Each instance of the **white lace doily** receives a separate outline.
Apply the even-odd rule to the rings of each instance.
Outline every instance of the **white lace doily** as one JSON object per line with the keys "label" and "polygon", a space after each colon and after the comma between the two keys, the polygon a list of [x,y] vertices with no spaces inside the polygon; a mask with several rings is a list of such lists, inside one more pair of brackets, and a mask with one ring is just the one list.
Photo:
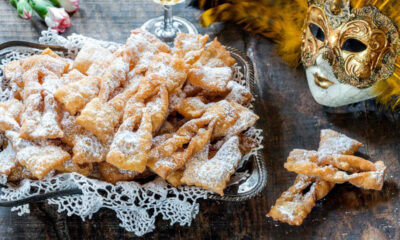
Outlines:
{"label": "white lace doily", "polygon": [[[26,198],[34,195],[70,189],[78,187],[84,194],[56,198],[47,200],[49,204],[56,204],[59,212],[64,212],[69,216],[75,214],[83,218],[90,217],[101,208],[108,208],[113,210],[121,221],[120,226],[141,236],[154,230],[156,216],[161,215],[164,220],[169,220],[171,225],[178,222],[181,226],[189,225],[199,211],[197,200],[201,198],[206,199],[211,192],[195,187],[182,186],[175,189],[159,178],[143,185],[135,182],[119,182],[115,185],[83,176],[75,173],[47,177],[41,181],[36,181],[28,179],[23,180],[17,187],[9,184],[7,188],[2,189],[3,193],[0,197],[1,201],[11,201]],[[67,38],[60,36],[53,30],[42,31],[39,42],[44,44],[59,45],[63,46],[69,50],[69,57],[73,58],[86,41],[95,41],[105,47],[112,49],[118,48],[118,44],[91,39],[75,33]],[[37,50],[20,48],[7,54],[0,64],[0,70],[8,62],[38,53]],[[242,158],[246,161],[251,155],[255,155],[262,146],[261,130],[253,128],[248,131],[248,135],[259,143],[259,147]],[[12,91],[0,75],[0,102],[8,99]],[[28,204],[12,208],[12,211],[17,211],[19,215],[25,214],[30,212]],[[235,79],[245,85],[242,74],[236,68]],[[4,175],[0,175],[0,184],[6,184],[8,178]]]}

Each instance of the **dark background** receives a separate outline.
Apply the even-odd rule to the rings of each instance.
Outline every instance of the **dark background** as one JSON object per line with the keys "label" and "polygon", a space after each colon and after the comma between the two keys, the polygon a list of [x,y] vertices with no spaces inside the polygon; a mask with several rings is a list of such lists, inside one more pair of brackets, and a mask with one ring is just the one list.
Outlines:
{"label": "dark background", "polygon": [[[264,130],[264,154],[268,170],[268,183],[264,191],[257,197],[246,202],[232,203],[207,200],[201,201],[200,212],[190,226],[170,226],[168,222],[158,219],[155,231],[142,237],[145,239],[335,239],[400,239],[399,154],[400,130],[399,115],[383,110],[372,101],[365,102],[337,109],[325,108],[315,103],[308,89],[303,68],[295,69],[286,66],[275,53],[274,44],[265,38],[244,32],[238,26],[227,24],[218,24],[206,29],[201,28],[197,22],[200,12],[181,4],[174,7],[174,13],[193,22],[201,33],[206,33],[213,37],[217,36],[223,44],[237,48],[248,54],[255,64],[258,90],[256,109],[260,117],[259,124]],[[320,201],[300,227],[294,227],[272,221],[264,216],[274,202],[293,182],[295,174],[287,172],[282,166],[289,152],[294,148],[317,149],[320,129],[331,128],[339,131],[364,143],[361,152],[369,156],[372,161],[383,160],[387,166],[386,181],[382,192],[361,190],[348,184],[337,185],[327,197]],[[119,222],[112,211],[102,209],[89,220],[83,221],[77,216],[68,217],[64,214],[58,214],[54,207],[44,204],[33,204],[31,208],[31,215],[19,216],[6,208],[0,208],[0,239],[126,239],[136,237],[119,226]],[[72,16],[73,26],[62,35],[77,33],[96,38],[123,43],[129,35],[131,29],[141,26],[147,19],[160,16],[162,12],[161,7],[148,0],[81,0],[80,11]],[[15,40],[37,41],[45,25],[39,21],[25,21],[17,17],[15,9],[10,6],[7,0],[0,0],[0,42]]]}

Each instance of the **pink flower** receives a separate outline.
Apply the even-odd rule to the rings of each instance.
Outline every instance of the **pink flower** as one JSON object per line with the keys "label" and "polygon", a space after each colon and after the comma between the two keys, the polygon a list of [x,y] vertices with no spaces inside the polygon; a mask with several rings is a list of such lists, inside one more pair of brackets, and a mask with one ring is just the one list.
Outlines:
{"label": "pink flower", "polygon": [[32,16],[32,11],[27,11],[29,10],[24,9],[22,15],[20,15],[21,18],[25,20],[29,20]]}
{"label": "pink flower", "polygon": [[56,30],[59,32],[63,32],[68,28],[71,26],[71,21],[69,16],[65,10],[63,9],[65,8],[47,7],[48,13],[44,20],[49,28]]}
{"label": "pink flower", "polygon": [[80,0],[58,0],[60,5],[69,13],[72,13],[78,10],[79,6],[79,4]]}

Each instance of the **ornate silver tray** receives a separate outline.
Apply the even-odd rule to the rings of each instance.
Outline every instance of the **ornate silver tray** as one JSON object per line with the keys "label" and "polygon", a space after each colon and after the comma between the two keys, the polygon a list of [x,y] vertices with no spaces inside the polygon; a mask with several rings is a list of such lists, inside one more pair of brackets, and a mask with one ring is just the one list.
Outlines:
{"label": "ornate silver tray", "polygon": [[[210,199],[226,201],[243,201],[252,198],[261,192],[266,185],[267,177],[267,172],[262,154],[260,149],[254,154],[244,161],[233,176],[225,191],[225,195],[221,197],[221,196],[210,193],[208,197]],[[12,52],[20,52],[28,55],[34,52],[38,53],[45,48],[49,48],[61,55],[65,56],[69,56],[72,54],[67,49],[61,46],[40,44],[36,43],[20,41],[11,41],[0,44],[0,63],[7,56],[9,57]],[[82,194],[82,191],[78,188],[72,188],[70,189],[33,195],[27,198],[12,200],[14,201],[0,201],[0,206],[9,207],[14,207],[34,202],[43,201],[47,199],[56,198],[78,194]],[[254,75],[254,69],[252,61],[244,54],[238,50],[230,47],[227,47],[233,57],[235,58],[246,85],[255,96]],[[0,195],[2,188],[7,188],[7,185],[0,185]],[[0,69],[0,76],[3,75],[2,69]]]}

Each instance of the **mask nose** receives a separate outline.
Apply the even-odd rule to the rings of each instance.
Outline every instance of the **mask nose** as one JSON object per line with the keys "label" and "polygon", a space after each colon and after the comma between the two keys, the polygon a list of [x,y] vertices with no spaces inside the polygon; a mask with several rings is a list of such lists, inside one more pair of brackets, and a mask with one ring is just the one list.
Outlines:
{"label": "mask nose", "polygon": [[321,54],[322,58],[328,62],[331,66],[335,64],[336,62],[336,54],[334,50],[328,47],[327,47],[325,48],[324,48]]}

